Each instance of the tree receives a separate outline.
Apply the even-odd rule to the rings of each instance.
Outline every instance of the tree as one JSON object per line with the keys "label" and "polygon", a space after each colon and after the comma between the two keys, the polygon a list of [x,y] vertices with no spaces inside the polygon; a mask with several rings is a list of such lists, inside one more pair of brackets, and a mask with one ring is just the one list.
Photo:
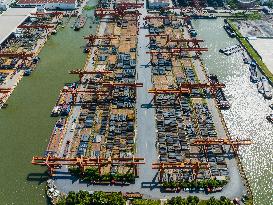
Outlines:
{"label": "tree", "polygon": [[84,191],[80,190],[77,194],[77,202],[82,205],[89,205],[91,202],[91,198],[90,194],[86,191]]}
{"label": "tree", "polygon": [[187,205],[187,200],[183,198],[180,196],[176,197],[173,197],[169,200],[168,200],[167,204],[170,205]]}
{"label": "tree", "polygon": [[187,199],[187,203],[191,205],[197,205],[199,201],[199,198],[196,196],[188,196]]}
{"label": "tree", "polygon": [[77,198],[77,194],[76,193],[72,191],[71,193],[70,191],[66,199],[66,204],[69,205],[74,205],[76,202]]}
{"label": "tree", "polygon": [[132,205],[159,205],[161,204],[160,200],[143,199],[137,199],[132,201]]}
{"label": "tree", "polygon": [[108,200],[108,195],[107,197],[106,193],[99,191],[100,192],[96,192],[92,195],[91,200],[93,202],[92,204],[96,205],[100,205],[107,204]]}
{"label": "tree", "polygon": [[126,200],[125,200],[120,192],[113,192],[115,193],[111,193],[108,197],[108,201],[107,204],[112,205],[122,205],[126,204]]}

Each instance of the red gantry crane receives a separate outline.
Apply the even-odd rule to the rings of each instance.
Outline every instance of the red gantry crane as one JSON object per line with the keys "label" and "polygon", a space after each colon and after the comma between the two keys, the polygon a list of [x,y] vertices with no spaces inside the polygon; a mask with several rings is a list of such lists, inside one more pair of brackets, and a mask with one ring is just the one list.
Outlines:
{"label": "red gantry crane", "polygon": [[70,93],[72,96],[72,104],[75,104],[77,99],[78,94],[80,93],[93,94],[99,96],[107,96],[109,95],[109,91],[100,91],[93,89],[87,89],[83,90],[75,89],[69,89],[63,88],[65,89],[61,90],[61,93]]}
{"label": "red gantry crane", "polygon": [[109,35],[105,35],[101,36],[93,35],[92,34],[83,38],[87,40],[88,40],[88,45],[92,46],[96,46],[98,45],[94,45],[96,40],[100,39],[103,40],[107,40],[109,42],[114,39],[117,39],[117,37]]}
{"label": "red gantry crane", "polygon": [[211,93],[215,93],[216,90],[220,88],[224,88],[225,86],[225,84],[219,83],[215,84],[209,83],[182,83],[179,88],[173,89],[155,89],[155,88],[148,90],[148,93],[151,93],[155,95],[150,103],[152,103],[152,101],[155,105],[157,100],[157,95],[161,94],[168,95],[176,95],[177,98],[179,98],[184,95],[189,95],[192,91],[192,89],[197,88],[203,88],[201,89],[207,88],[211,90]]}
{"label": "red gantry crane", "polygon": [[249,139],[242,139],[244,140],[236,139],[234,140],[226,138],[220,138],[216,139],[210,138],[204,139],[200,138],[202,139],[197,139],[193,140],[191,144],[194,145],[199,145],[204,146],[204,150],[207,157],[208,146],[213,145],[229,145],[234,149],[235,155],[236,153],[237,155],[239,146],[241,146],[250,145],[254,143]]}
{"label": "red gantry crane", "polygon": [[73,74],[78,74],[80,79],[80,82],[82,82],[82,80],[83,76],[87,74],[92,75],[96,75],[100,74],[99,75],[111,74],[114,72],[112,71],[88,71],[80,69],[76,69],[78,70],[72,70],[68,73]]}
{"label": "red gantry crane", "polygon": [[207,163],[203,163],[196,161],[198,162],[163,162],[153,163],[152,165],[152,169],[157,169],[159,172],[159,180],[161,183],[163,176],[164,172],[169,169],[173,170],[177,169],[184,170],[192,170],[194,178],[198,175],[198,171],[201,169],[209,169],[209,164]]}
{"label": "red gantry crane", "polygon": [[30,25],[22,24],[24,25],[19,25],[18,28],[27,29],[36,28],[34,29],[42,28],[46,29],[53,28],[55,27],[52,25]]}
{"label": "red gantry crane", "polygon": [[157,100],[157,96],[161,94],[168,95],[176,95],[178,98],[184,95],[186,95],[190,94],[190,89],[186,88],[176,89],[158,89],[154,88],[149,90],[148,89],[148,93],[154,94],[154,96],[150,103],[150,105],[153,101],[153,104],[156,104]]}
{"label": "red gantry crane", "polygon": [[126,8],[118,7],[114,9],[110,9],[98,8],[95,10],[95,16],[101,19],[102,18],[106,16],[112,16],[114,18],[120,18],[126,15],[126,14],[130,14],[130,16],[139,16],[140,14],[138,10],[130,11],[126,12]]}
{"label": "red gantry crane", "polygon": [[131,157],[129,158],[103,158],[97,157],[99,158],[84,157],[66,158],[53,157],[49,155],[45,157],[42,157],[34,156],[31,162],[34,165],[47,166],[50,175],[52,176],[55,169],[59,169],[63,166],[76,166],[83,170],[87,167],[94,166],[98,167],[99,174],[101,174],[101,168],[106,165],[116,165],[133,166],[134,168],[134,173],[136,177],[137,175],[137,166],[141,164],[145,164],[144,158]]}
{"label": "red gantry crane", "polygon": [[157,34],[148,34],[150,35],[145,35],[145,37],[147,37],[151,38],[156,39],[156,37],[166,38],[166,43],[165,45],[169,43],[169,42],[182,43],[187,43],[187,47],[190,48],[200,48],[199,42],[203,42],[205,41],[198,39],[194,38],[190,39],[171,39],[169,35],[167,34],[155,35]]}

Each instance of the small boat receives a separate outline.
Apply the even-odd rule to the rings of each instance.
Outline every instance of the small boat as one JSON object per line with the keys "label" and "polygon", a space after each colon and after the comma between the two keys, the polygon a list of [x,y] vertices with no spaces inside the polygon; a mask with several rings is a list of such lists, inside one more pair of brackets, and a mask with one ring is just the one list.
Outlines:
{"label": "small boat", "polygon": [[273,123],[273,114],[271,114],[266,117],[266,118],[269,122]]}
{"label": "small boat", "polygon": [[236,37],[236,34],[228,24],[225,24],[223,27],[229,36],[229,37],[233,38]]}
{"label": "small boat", "polygon": [[63,106],[60,113],[61,116],[67,116],[69,114],[70,110],[71,110],[70,105],[63,105]]}
{"label": "small boat", "polygon": [[29,67],[28,69],[24,70],[24,74],[22,75],[26,76],[30,76],[30,75],[32,71]]}
{"label": "small boat", "polygon": [[268,106],[273,110],[273,103]]}
{"label": "small boat", "polygon": [[61,111],[61,107],[59,106],[54,106],[54,107],[51,113],[51,117],[58,117],[60,115]]}
{"label": "small boat", "polygon": [[235,45],[227,47],[223,49],[218,50],[220,51],[218,52],[223,53],[228,56],[234,53],[241,51],[242,49],[240,45]]}
{"label": "small boat", "polygon": [[52,30],[52,35],[53,35],[57,34],[57,30]]}
{"label": "small boat", "polygon": [[36,64],[40,61],[40,57],[37,56],[33,58],[32,62],[35,64]]}
{"label": "small boat", "polygon": [[251,74],[250,77],[250,81],[254,83],[257,83],[258,82],[257,67],[256,63],[254,62],[252,62],[249,67],[250,73]]}
{"label": "small boat", "polygon": [[268,99],[272,99],[272,92],[270,86],[266,77],[265,76],[261,76],[260,80],[261,78],[261,80],[264,92],[263,94],[264,98]]}
{"label": "small boat", "polygon": [[[222,88],[220,88],[215,91],[215,95],[217,104],[221,110],[222,109],[225,110],[230,108],[230,105],[226,97]],[[215,75],[211,75],[213,74],[209,75],[209,79],[210,83],[215,84],[219,83],[218,77]]]}

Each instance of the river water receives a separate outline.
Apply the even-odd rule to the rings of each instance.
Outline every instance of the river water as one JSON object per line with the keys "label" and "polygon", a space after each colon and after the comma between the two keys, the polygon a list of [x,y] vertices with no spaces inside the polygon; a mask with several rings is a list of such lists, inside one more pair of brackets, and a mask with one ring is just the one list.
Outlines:
{"label": "river water", "polygon": [[209,51],[203,55],[203,57],[208,73],[216,74],[222,82],[226,84],[225,92],[231,104],[231,109],[223,112],[225,120],[231,134],[235,138],[244,139],[249,138],[253,140],[254,144],[250,146],[240,147],[240,154],[245,170],[253,191],[255,205],[269,205],[273,204],[272,191],[273,173],[273,132],[272,125],[264,118],[273,111],[268,107],[273,100],[269,101],[264,99],[257,91],[256,85],[250,82],[249,78],[250,74],[248,66],[244,64],[240,53],[234,54],[228,57],[219,53],[219,49],[235,44],[239,44],[237,40],[229,38],[222,26],[224,25],[223,19],[215,20],[199,20],[193,21],[193,25],[197,32],[199,38],[205,40],[203,45],[209,48]]}
{"label": "river water", "polygon": [[[69,76],[68,71],[73,69],[82,68],[85,62],[86,57],[81,48],[85,43],[84,36],[95,32],[96,24],[89,28],[92,23],[91,19],[89,19],[83,30],[76,32],[71,27],[75,21],[75,18],[71,18],[69,22],[65,19],[67,23],[65,28],[61,28],[55,36],[51,36],[40,54],[41,60],[36,69],[30,77],[24,77],[8,101],[8,108],[0,110],[0,148],[1,152],[0,159],[1,164],[0,175],[0,204],[26,204],[33,205],[46,204],[45,187],[46,174],[42,174],[46,169],[35,167],[30,163],[33,155],[42,155],[46,147],[56,119],[50,117],[50,113],[56,101],[60,91],[65,83],[75,81],[79,77],[70,75]],[[94,0],[91,5],[97,4]]]}

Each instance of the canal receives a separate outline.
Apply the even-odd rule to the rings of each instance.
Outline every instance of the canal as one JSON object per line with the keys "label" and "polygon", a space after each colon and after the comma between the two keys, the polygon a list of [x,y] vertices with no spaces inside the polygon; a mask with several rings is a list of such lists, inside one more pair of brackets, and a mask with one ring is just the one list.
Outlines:
{"label": "canal", "polygon": [[272,191],[272,185],[273,177],[272,173],[273,159],[272,146],[273,148],[273,132],[272,125],[264,118],[273,111],[269,107],[270,101],[264,99],[257,91],[256,85],[250,82],[250,73],[247,65],[244,64],[240,53],[234,54],[228,57],[219,53],[219,49],[232,45],[239,44],[238,40],[229,38],[222,26],[224,25],[223,19],[215,20],[199,20],[193,21],[193,25],[198,33],[198,37],[205,40],[204,46],[209,47],[209,52],[202,54],[208,73],[216,74],[222,82],[226,84],[225,92],[231,104],[231,109],[223,112],[224,117],[230,132],[232,136],[241,139],[251,138],[255,144],[240,148],[240,153],[245,170],[253,191],[255,205],[266,205],[273,204]]}
{"label": "canal", "polygon": [[[36,71],[34,71],[30,77],[24,77],[8,101],[8,108],[0,110],[0,146],[1,152],[0,159],[1,163],[0,176],[0,198],[1,204],[28,204],[43,205],[47,203],[45,195],[45,184],[46,176],[45,169],[35,167],[30,164],[33,155],[42,155],[46,147],[56,119],[49,116],[61,89],[65,83],[75,81],[79,77],[69,75],[68,71],[73,69],[82,68],[85,62],[85,55],[82,51],[82,47],[85,43],[83,36],[94,33],[97,25],[93,25],[91,29],[92,19],[88,18],[85,28],[77,32],[71,28],[75,21],[75,17],[69,20],[65,18],[65,28],[61,28],[55,36],[51,36],[40,54],[41,60],[38,65]],[[92,1],[89,5],[95,5],[97,1]],[[88,15],[90,18],[93,11],[88,11]]]}

